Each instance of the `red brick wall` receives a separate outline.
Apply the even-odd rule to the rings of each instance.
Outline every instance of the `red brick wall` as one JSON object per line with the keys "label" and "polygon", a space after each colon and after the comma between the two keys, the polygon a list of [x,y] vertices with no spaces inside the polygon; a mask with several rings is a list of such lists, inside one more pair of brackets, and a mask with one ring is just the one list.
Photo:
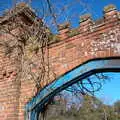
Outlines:
{"label": "red brick wall", "polygon": [[[48,83],[55,79],[54,78],[52,74],[55,73],[57,77],[63,74],[79,65],[88,60],[93,58],[97,58],[115,56],[120,56],[120,13],[115,10],[111,10],[113,11],[106,12],[103,19],[95,22],[90,19],[89,17],[82,21],[79,28],[78,27],[79,34],[72,37],[68,37],[69,28],[64,29],[60,30],[60,32],[59,36],[61,39],[61,41],[57,43],[53,44],[49,46],[49,54],[50,70],[51,76],[48,82]],[[17,71],[19,71],[20,67],[20,65],[19,67],[21,61],[17,60],[18,54],[19,51],[15,52],[16,53],[13,52],[11,57],[7,56],[4,55],[5,50],[6,49],[1,46],[0,47],[0,120],[24,120],[25,113],[25,109],[24,108],[26,104],[36,93],[36,89],[35,84],[33,80],[28,80],[20,79],[20,80],[16,78]],[[9,40],[10,36],[9,35],[7,36],[0,36],[1,40]],[[39,60],[36,56],[34,59],[39,61]]]}
{"label": "red brick wall", "polygon": [[[64,30],[60,31],[61,42],[54,44],[51,45],[49,51],[50,71],[55,73],[57,77],[72,69],[77,66],[90,59],[95,58],[107,57],[114,56],[120,56],[120,32],[119,13],[115,11],[113,12],[109,12],[109,16],[108,17],[108,13],[105,14],[105,17],[99,24],[98,21],[91,25],[87,25],[90,23],[87,20],[81,23],[80,27],[78,29],[80,32],[81,33],[77,35],[69,38],[67,35],[68,28]],[[24,106],[29,99],[30,97],[35,95],[35,91],[33,81],[22,81],[21,86],[21,92],[20,103]],[[20,109],[25,110],[20,107]],[[21,116],[23,117],[23,112]],[[26,95],[26,99],[25,97]]]}
{"label": "red brick wall", "polygon": [[8,51],[8,50],[6,46],[4,45],[3,44],[7,43],[5,42],[11,43],[11,38],[14,42],[14,39],[8,34],[2,34],[4,35],[0,35],[0,120],[17,120],[19,111],[19,98],[20,84],[20,80],[16,77],[18,72],[20,68],[20,60],[19,62],[18,57],[21,57],[17,54],[19,54],[19,50],[18,49],[14,49],[14,50],[9,57],[8,53],[7,55]]}

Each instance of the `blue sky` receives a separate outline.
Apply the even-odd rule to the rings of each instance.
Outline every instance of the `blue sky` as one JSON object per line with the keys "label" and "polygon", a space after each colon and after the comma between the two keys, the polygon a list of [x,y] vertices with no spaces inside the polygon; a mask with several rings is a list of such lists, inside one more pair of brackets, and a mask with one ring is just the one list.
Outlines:
{"label": "blue sky", "polygon": [[[116,5],[118,10],[120,10],[120,1],[118,0],[50,0],[53,6],[54,10],[54,11],[57,15],[61,12],[62,13],[59,16],[58,18],[57,16],[57,22],[59,23],[63,23],[63,21],[70,21],[72,25],[72,27],[77,27],[79,24],[79,16],[85,14],[85,13],[89,13],[92,14],[93,19],[97,19],[103,16],[103,10],[104,6],[109,5],[107,4],[112,4]],[[44,4],[46,4],[45,1],[47,0],[31,0],[33,1],[31,5],[37,12],[38,10],[38,16],[40,16],[41,17],[43,9],[42,9],[44,6],[44,10],[47,11],[48,7]],[[13,0],[0,0],[0,14],[2,14],[4,10],[10,8],[12,5],[12,1],[15,1]],[[48,17],[46,18],[46,22],[49,26],[51,23],[47,21],[50,21],[50,17]],[[18,1],[29,1],[27,0],[15,0]],[[61,11],[61,9],[61,8],[66,9],[62,12]],[[53,31],[54,27],[52,26],[51,26]],[[80,1],[82,2],[79,2]]]}
{"label": "blue sky", "polygon": [[110,104],[110,105],[114,103],[115,101],[120,100],[120,73],[107,73],[107,74],[110,78],[111,79],[107,80],[103,83],[102,89],[98,92],[96,92],[96,96],[101,99],[104,103],[109,104]]}
{"label": "blue sky", "polygon": [[[120,0],[82,0],[82,2],[80,3],[76,3],[72,5],[70,5],[69,4],[74,1],[72,0],[51,0],[54,5],[55,6],[56,6],[55,10],[53,11],[58,12],[59,12],[61,7],[65,6],[65,5],[69,5],[68,9],[65,10],[64,15],[63,13],[58,17],[57,21],[58,23],[62,23],[67,20],[71,20],[70,21],[73,27],[77,27],[79,24],[79,16],[84,14],[87,13],[91,13],[93,18],[94,19],[98,19],[102,17],[103,15],[103,10],[104,6],[108,5],[109,4],[113,4],[118,7],[117,8],[119,11],[120,9]],[[101,91],[96,93],[96,96],[106,102],[104,103],[111,104],[117,100],[120,99],[120,73],[118,74],[112,73],[107,74],[111,77],[111,80],[104,83],[102,88]],[[0,15],[2,14],[5,9],[9,9],[10,8],[12,4],[12,0],[0,0]],[[38,11],[39,11],[39,14],[37,15],[41,16],[40,12],[41,10],[41,5],[40,1],[43,1],[41,0],[33,0],[32,4],[31,4],[34,9]],[[25,1],[23,0],[18,0],[21,1]],[[49,24],[48,21],[47,24]],[[48,19],[50,19],[49,17]],[[47,22],[47,19],[46,20]]]}

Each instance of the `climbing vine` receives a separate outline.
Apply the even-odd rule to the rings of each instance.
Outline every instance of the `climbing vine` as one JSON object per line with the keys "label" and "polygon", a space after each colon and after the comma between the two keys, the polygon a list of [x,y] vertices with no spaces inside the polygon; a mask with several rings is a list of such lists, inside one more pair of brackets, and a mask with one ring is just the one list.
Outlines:
{"label": "climbing vine", "polygon": [[[11,40],[7,41],[1,41],[1,45],[5,47],[5,55],[11,57],[11,54],[16,51],[19,51],[18,55],[17,53],[16,55],[19,60],[20,62],[21,60],[21,66],[20,70],[18,74],[21,74],[20,77],[25,80],[31,79],[34,80],[35,84],[35,87],[37,87],[37,91],[38,91],[45,85],[43,84],[47,84],[47,80],[49,80],[49,59],[48,61],[49,56],[48,45],[49,41],[49,37],[50,33],[48,32],[48,28],[44,25],[41,19],[39,19],[33,15],[31,13],[31,19],[30,23],[26,23],[26,21],[22,21],[20,15],[23,14],[27,14],[29,8],[26,4],[24,5],[18,6],[14,9],[9,11],[8,12],[4,17],[3,20],[7,18],[8,19],[9,17],[9,21],[4,20],[6,21],[1,22],[0,29],[1,34],[5,34],[8,35]],[[7,24],[4,24],[4,22],[7,22]],[[23,6],[22,7],[22,8],[19,7]]]}

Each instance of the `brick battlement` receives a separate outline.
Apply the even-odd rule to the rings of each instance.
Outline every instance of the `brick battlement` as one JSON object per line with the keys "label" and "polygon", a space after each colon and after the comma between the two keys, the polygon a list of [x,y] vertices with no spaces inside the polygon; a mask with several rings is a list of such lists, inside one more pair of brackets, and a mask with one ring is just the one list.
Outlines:
{"label": "brick battlement", "polygon": [[61,39],[62,40],[68,39],[68,38],[76,36],[80,34],[84,35],[86,34],[90,34],[97,31],[97,29],[98,31],[100,27],[102,28],[103,26],[107,26],[107,24],[112,24],[110,23],[119,21],[120,17],[120,12],[118,11],[117,10],[115,6],[113,5],[109,5],[105,7],[104,6],[103,14],[104,12],[103,18],[99,19],[95,21],[93,21],[91,16],[90,14],[86,14],[82,16],[80,16],[80,26],[78,28],[74,29],[70,29],[70,23],[67,22],[63,24],[59,25],[59,35],[58,35]]}
{"label": "brick battlement", "polygon": [[[103,18],[95,21],[93,21],[90,14],[87,14],[80,17],[80,26],[75,29],[70,29],[70,23],[65,23],[59,26],[59,34],[56,36],[59,40],[50,44],[49,47],[49,63],[50,75],[49,80],[45,80],[45,81],[39,84],[43,87],[50,83],[62,75],[87,61],[91,59],[98,58],[104,58],[109,57],[120,56],[120,13],[114,5],[109,5],[104,8],[104,14]],[[24,120],[25,116],[25,110],[24,108],[27,102],[29,102],[36,94],[36,89],[35,82],[31,79],[23,79],[22,76],[19,80],[17,77],[18,72],[21,70],[21,63],[22,59],[20,50],[16,48],[13,52],[10,57],[4,55],[4,53],[10,51],[2,46],[6,40],[10,45],[14,43],[16,39],[12,39],[11,35],[7,34],[0,34],[0,120]],[[19,30],[16,29],[12,21],[11,24],[11,18],[15,19],[18,14],[20,22],[24,22],[30,26],[36,17],[32,9],[27,6],[22,2],[18,7],[14,9],[16,11],[14,15],[12,11],[4,16],[0,18],[0,25],[12,24],[12,33],[19,35],[21,35]],[[33,55],[32,60],[36,69],[33,73],[37,75],[37,67],[39,67],[39,60],[40,54],[36,55],[35,53],[31,53]],[[27,57],[30,57],[29,53]],[[20,12],[17,10],[20,9]],[[2,29],[0,32],[3,32]],[[52,75],[55,74],[55,78],[54,75]]]}

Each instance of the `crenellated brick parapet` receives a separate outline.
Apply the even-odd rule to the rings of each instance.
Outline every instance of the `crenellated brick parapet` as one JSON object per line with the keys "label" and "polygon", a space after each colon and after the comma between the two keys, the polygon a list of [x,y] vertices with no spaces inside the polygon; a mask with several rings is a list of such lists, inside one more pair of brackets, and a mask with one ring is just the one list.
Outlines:
{"label": "crenellated brick parapet", "polygon": [[78,28],[74,29],[70,29],[70,25],[67,21],[67,26],[66,23],[65,23],[58,26],[62,26],[62,29],[59,29],[59,35],[61,39],[62,40],[75,36],[79,34],[84,35],[89,33],[90,35],[93,32],[97,31],[100,27],[109,25],[113,23],[118,22],[115,24],[119,23],[120,16],[120,12],[118,11],[117,10],[115,6],[111,4],[112,5],[109,5],[105,7],[104,6],[103,15],[104,13],[103,18],[101,18],[95,21],[93,20],[90,14],[87,14],[80,16],[80,22],[79,22],[80,24]]}
{"label": "crenellated brick parapet", "polygon": [[50,60],[51,66],[54,70],[57,75],[58,76],[59,76],[74,68],[76,66],[81,64],[87,60],[95,58],[107,57],[114,56],[119,56],[120,54],[120,13],[113,4],[105,7],[103,12],[104,14],[103,18],[93,21],[90,14],[87,14],[80,17],[80,25],[78,28],[74,29],[70,29],[70,25],[71,24],[67,23],[60,25],[63,28],[59,29],[59,37],[61,38],[59,42],[55,43],[50,45]]}

